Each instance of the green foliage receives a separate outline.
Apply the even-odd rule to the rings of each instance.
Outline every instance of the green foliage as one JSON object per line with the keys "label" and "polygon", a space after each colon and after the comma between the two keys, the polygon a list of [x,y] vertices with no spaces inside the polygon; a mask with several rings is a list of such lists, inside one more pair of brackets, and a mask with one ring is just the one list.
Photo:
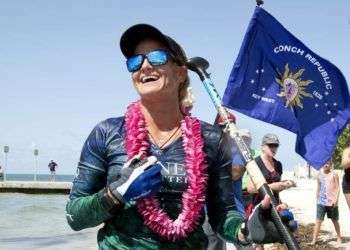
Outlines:
{"label": "green foliage", "polygon": [[339,136],[335,151],[334,152],[332,159],[334,164],[334,168],[337,169],[341,169],[340,162],[341,164],[341,161],[342,153],[345,148],[350,146],[350,125],[347,125],[347,126],[343,131],[341,135]]}

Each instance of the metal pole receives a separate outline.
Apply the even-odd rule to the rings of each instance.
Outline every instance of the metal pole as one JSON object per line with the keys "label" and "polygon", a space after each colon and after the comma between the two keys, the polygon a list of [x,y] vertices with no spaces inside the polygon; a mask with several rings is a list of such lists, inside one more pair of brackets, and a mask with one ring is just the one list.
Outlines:
{"label": "metal pole", "polygon": [[37,181],[37,156],[34,156],[35,160],[34,173],[34,181]]}
{"label": "metal pole", "polygon": [[5,153],[5,167],[3,173],[3,180],[6,181],[6,177],[7,167],[7,153]]}
{"label": "metal pole", "polygon": [[34,149],[35,164],[34,175],[34,181],[37,181],[37,174],[38,162],[38,158],[37,160],[38,156],[38,152],[39,153],[38,149]]}
{"label": "metal pole", "polygon": [[4,176],[3,179],[5,182],[6,180],[7,164],[7,155],[9,152],[9,147],[7,144],[5,147],[4,145],[5,160],[5,168],[3,172],[4,172],[3,175]]}

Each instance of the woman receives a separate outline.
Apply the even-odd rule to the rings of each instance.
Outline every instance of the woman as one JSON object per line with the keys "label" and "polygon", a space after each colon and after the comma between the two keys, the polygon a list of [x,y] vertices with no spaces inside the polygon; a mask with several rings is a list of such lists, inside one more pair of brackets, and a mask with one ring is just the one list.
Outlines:
{"label": "woman", "polygon": [[[185,53],[175,41],[152,26],[143,24],[130,27],[123,35],[120,42],[121,49],[127,60],[127,67],[131,75],[134,87],[141,99],[129,106],[124,117],[107,119],[94,128],[84,145],[78,167],[78,174],[73,183],[69,201],[66,206],[68,223],[75,231],[105,223],[98,233],[99,249],[204,249],[208,243],[201,226],[204,219],[204,207],[206,203],[210,223],[214,230],[219,233],[227,240],[241,244],[247,243],[252,231],[249,226],[253,221],[248,222],[248,231],[240,214],[236,211],[233,200],[230,176],[231,156],[230,148],[225,145],[227,140],[219,128],[200,121],[189,115],[192,103],[189,92],[189,78],[187,73]],[[262,204],[263,209],[268,207],[268,200]]]}
{"label": "woman", "polygon": [[343,167],[344,171],[343,179],[342,182],[342,186],[343,192],[349,208],[350,210],[350,147],[347,148],[343,150],[341,166]]}
{"label": "woman", "polygon": [[[281,162],[274,158],[277,152],[280,143],[278,137],[274,134],[269,133],[263,136],[261,150],[261,154],[255,158],[255,160],[273,193],[277,202],[281,204],[280,207],[287,208],[287,204],[282,204],[279,197],[279,192],[289,188],[295,186],[294,182],[290,180],[281,181],[281,177],[283,171]],[[249,216],[252,212],[255,206],[260,203],[262,199],[257,192],[254,185],[250,179],[248,180],[247,189],[248,193],[254,194],[252,198],[252,202],[246,207],[246,216]],[[254,244],[253,247],[254,250],[264,249],[263,245],[259,244]]]}
{"label": "woman", "polygon": [[[255,160],[271,189],[277,201],[280,202],[279,196],[279,192],[289,188],[295,186],[294,181],[290,180],[281,181],[281,178],[283,171],[281,162],[275,159],[274,157],[276,154],[280,143],[278,137],[274,134],[265,134],[262,140],[261,155],[255,158]],[[253,193],[257,192],[251,180],[248,185],[248,192]],[[260,203],[261,199],[257,194],[254,201],[254,205]]]}
{"label": "woman", "polygon": [[[242,176],[245,171],[244,161],[243,161],[241,156],[237,152],[237,147],[232,147],[232,159],[231,174],[234,200],[238,211],[244,216],[244,209],[242,201]],[[252,138],[249,130],[245,129],[239,129],[239,133],[248,147],[251,147]],[[219,126],[223,131],[225,128],[225,123],[221,116],[218,113],[215,119],[214,124]],[[232,122],[236,124],[236,119],[233,114],[229,112],[228,119]],[[231,143],[234,145],[234,142]]]}

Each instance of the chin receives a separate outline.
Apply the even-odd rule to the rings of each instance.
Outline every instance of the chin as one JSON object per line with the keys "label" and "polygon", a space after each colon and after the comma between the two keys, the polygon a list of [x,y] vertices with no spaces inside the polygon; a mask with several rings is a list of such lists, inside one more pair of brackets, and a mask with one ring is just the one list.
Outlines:
{"label": "chin", "polygon": [[162,89],[158,86],[154,86],[150,87],[147,87],[139,88],[139,93],[142,94],[147,95],[158,94],[160,93]]}
{"label": "chin", "polygon": [[158,86],[138,86],[137,89],[138,94],[141,96],[150,96],[159,95],[159,94],[161,90],[162,89]]}
{"label": "chin", "polygon": [[138,93],[141,99],[146,100],[153,101],[157,101],[161,95],[160,91],[138,91]]}

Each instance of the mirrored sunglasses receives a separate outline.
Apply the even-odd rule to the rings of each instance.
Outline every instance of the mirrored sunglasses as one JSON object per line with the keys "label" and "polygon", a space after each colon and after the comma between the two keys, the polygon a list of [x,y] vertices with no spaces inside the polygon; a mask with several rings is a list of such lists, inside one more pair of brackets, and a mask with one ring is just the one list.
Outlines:
{"label": "mirrored sunglasses", "polygon": [[146,57],[148,61],[152,66],[157,66],[166,64],[169,60],[171,58],[175,58],[166,50],[162,49],[158,49],[150,52],[147,54],[139,54],[129,57],[126,62],[127,68],[129,72],[134,72],[138,71],[141,67]]}

